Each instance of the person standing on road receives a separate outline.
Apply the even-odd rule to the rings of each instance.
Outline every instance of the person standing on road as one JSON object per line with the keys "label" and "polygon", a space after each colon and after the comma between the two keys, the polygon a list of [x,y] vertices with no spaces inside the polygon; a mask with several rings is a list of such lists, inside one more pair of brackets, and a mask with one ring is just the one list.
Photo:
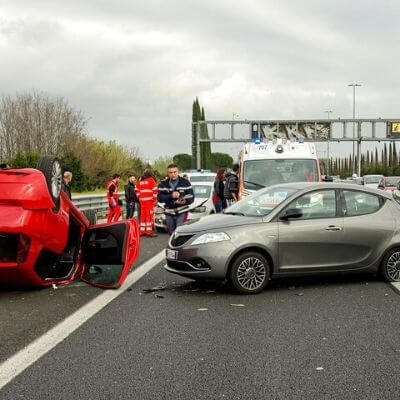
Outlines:
{"label": "person standing on road", "polygon": [[192,187],[188,180],[179,176],[179,171],[176,164],[171,164],[167,166],[168,178],[161,181],[158,187],[158,201],[165,204],[166,214],[165,212],[167,229],[170,235],[173,233],[176,228],[184,222],[187,214],[187,206],[194,202],[194,195]]}
{"label": "person standing on road", "polygon": [[106,190],[106,194],[109,207],[109,211],[107,219],[107,223],[119,221],[118,220],[121,214],[120,206],[121,202],[119,199],[118,189],[118,185],[120,178],[120,174],[114,174],[112,179],[107,183]]}
{"label": "person standing on road", "polygon": [[71,193],[71,189],[70,184],[72,180],[72,173],[69,171],[65,171],[63,175],[62,190],[66,193],[70,200],[72,199]]}
{"label": "person standing on road", "polygon": [[224,190],[224,196],[226,200],[227,204],[228,207],[239,200],[239,164],[234,164],[232,167],[232,171],[230,175],[226,179]]}
{"label": "person standing on road", "polygon": [[157,195],[158,193],[157,184],[153,177],[152,173],[150,169],[146,169],[141,177],[137,183],[135,188],[135,192],[138,200],[140,204],[140,235],[144,235],[152,237],[158,236],[153,232],[154,224],[154,208],[157,202]]}
{"label": "person standing on road", "polygon": [[129,176],[127,185],[125,185],[125,190],[126,212],[126,219],[132,219],[134,214],[136,202],[138,201],[136,196],[135,189],[136,177],[132,175],[130,176]]}
{"label": "person standing on road", "polygon": [[221,169],[218,169],[216,177],[214,182],[214,186],[213,201],[215,207],[216,213],[218,213],[222,212],[222,210],[226,208],[226,201],[224,195],[224,189],[225,169],[223,168],[219,168]]}

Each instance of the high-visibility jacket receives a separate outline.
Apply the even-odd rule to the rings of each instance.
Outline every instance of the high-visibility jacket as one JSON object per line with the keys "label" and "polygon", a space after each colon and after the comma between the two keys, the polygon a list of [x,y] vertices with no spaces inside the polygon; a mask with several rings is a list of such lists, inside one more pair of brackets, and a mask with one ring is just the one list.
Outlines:
{"label": "high-visibility jacket", "polygon": [[112,179],[107,183],[106,188],[106,194],[108,203],[111,207],[115,207],[118,203],[119,198],[118,191],[118,184],[116,180]]}
{"label": "high-visibility jacket", "polygon": [[151,203],[156,206],[158,191],[157,184],[154,179],[150,177],[151,178],[140,178],[135,187],[135,192],[139,202],[142,203]]}
{"label": "high-visibility jacket", "polygon": [[154,217],[154,207],[157,201],[157,196],[158,190],[157,185],[154,179],[150,177],[145,179],[141,178],[137,183],[135,187],[135,192],[139,202],[140,202],[140,224],[139,222],[140,235],[153,235]]}

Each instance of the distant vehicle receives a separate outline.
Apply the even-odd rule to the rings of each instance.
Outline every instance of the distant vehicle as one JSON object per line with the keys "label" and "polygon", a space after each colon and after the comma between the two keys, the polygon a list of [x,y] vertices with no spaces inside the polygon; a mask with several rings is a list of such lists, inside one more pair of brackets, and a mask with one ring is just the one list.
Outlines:
{"label": "distant vehicle", "polygon": [[197,221],[178,227],[171,237],[166,250],[167,263],[164,268],[169,272],[193,279],[215,280],[229,280],[238,292],[245,294],[257,293],[263,290],[271,279],[279,277],[371,272],[379,272],[385,281],[400,282],[400,204],[390,193],[347,183],[310,183],[300,182],[272,186],[258,191],[229,207],[223,213],[205,217]]}
{"label": "distant vehicle", "polygon": [[384,176],[382,175],[378,175],[378,174],[376,175],[365,175],[363,176],[363,180],[364,186],[372,188],[378,188],[379,183]]}
{"label": "distant vehicle", "polygon": [[55,157],[44,157],[39,161],[38,169],[18,169],[6,168],[0,170],[0,284],[43,287],[66,284],[78,278],[92,285],[104,288],[117,288],[124,282],[130,269],[138,256],[140,243],[137,220],[132,220],[96,225],[94,215],[82,213],[61,189],[62,175],[61,165]]}
{"label": "distant vehicle", "polygon": [[[201,182],[193,182],[192,186],[195,198],[193,203],[188,207],[188,220],[192,220],[199,219],[204,216],[215,213],[215,208],[212,200],[213,188],[214,183],[213,182],[203,181],[205,182],[199,181]],[[155,226],[158,231],[166,231],[166,222],[164,205],[160,202],[155,208],[154,212],[155,214]],[[184,211],[184,207],[180,208]]]}
{"label": "distant vehicle", "polygon": [[196,182],[214,182],[216,175],[216,173],[214,173],[209,170],[201,170],[199,171],[195,170],[191,170],[189,171],[184,173],[188,178],[191,183]]}
{"label": "distant vehicle", "polygon": [[257,190],[277,184],[281,184],[295,182],[317,182],[321,181],[321,176],[317,154],[314,143],[306,142],[301,140],[295,141],[289,141],[280,138],[263,143],[263,142],[246,143],[240,154],[240,196],[243,197],[252,193]]}
{"label": "distant vehicle", "polygon": [[212,200],[214,182],[192,182],[192,186],[194,194],[195,199],[193,203],[193,209],[189,212],[188,219],[198,219],[206,215],[215,213],[215,207]]}
{"label": "distant vehicle", "polygon": [[389,177],[383,177],[380,181],[378,187],[378,189],[382,189],[383,190],[392,192],[396,190],[397,190],[399,182],[400,182],[400,176],[391,176]]}

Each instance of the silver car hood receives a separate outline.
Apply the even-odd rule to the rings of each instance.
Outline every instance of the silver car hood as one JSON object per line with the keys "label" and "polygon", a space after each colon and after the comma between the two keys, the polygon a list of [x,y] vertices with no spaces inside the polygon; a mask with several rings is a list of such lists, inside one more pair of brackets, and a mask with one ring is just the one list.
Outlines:
{"label": "silver car hood", "polygon": [[185,223],[177,228],[177,232],[182,233],[196,233],[194,232],[217,230],[229,227],[251,224],[262,223],[262,217],[251,217],[232,215],[216,214],[212,214],[214,215],[205,216],[198,220],[190,220]]}

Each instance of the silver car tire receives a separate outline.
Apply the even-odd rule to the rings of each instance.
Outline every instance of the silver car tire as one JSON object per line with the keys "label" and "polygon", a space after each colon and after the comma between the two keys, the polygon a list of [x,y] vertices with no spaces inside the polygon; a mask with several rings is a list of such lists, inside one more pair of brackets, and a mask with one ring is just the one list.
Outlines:
{"label": "silver car tire", "polygon": [[400,248],[398,247],[390,250],[385,256],[382,262],[380,270],[382,276],[385,281],[390,282],[400,282]]}
{"label": "silver car tire", "polygon": [[264,256],[258,252],[254,251],[250,251],[240,254],[234,261],[230,270],[229,278],[234,288],[241,294],[255,294],[263,291],[269,281],[270,273],[270,268],[268,262]]}

